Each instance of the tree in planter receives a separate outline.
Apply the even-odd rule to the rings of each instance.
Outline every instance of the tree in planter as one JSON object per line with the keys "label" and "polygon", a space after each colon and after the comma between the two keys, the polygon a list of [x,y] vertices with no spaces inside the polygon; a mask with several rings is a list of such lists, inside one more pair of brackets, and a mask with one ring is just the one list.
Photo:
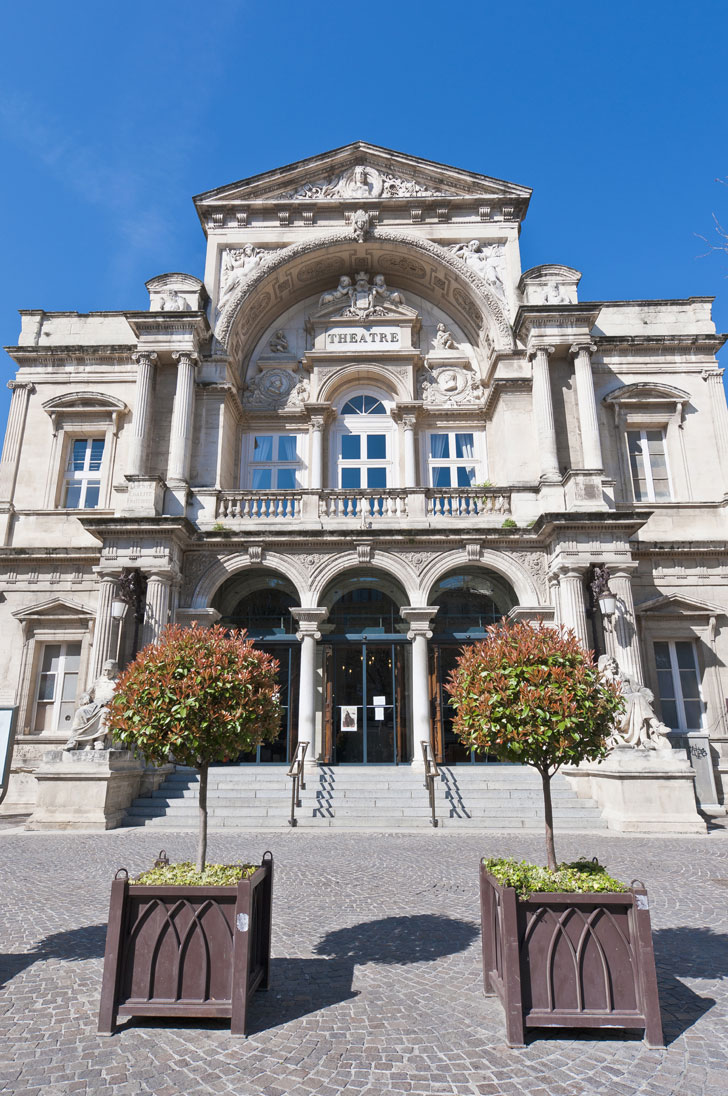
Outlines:
{"label": "tree in planter", "polygon": [[543,788],[548,868],[556,870],[557,864],[554,845],[551,779],[562,765],[601,759],[608,751],[607,741],[623,702],[617,685],[602,679],[591,654],[582,647],[572,631],[503,620],[487,629],[487,639],[463,649],[447,685],[456,713],[453,729],[466,747],[497,756],[499,760],[527,764],[539,771]]}
{"label": "tree in planter", "polygon": [[219,626],[208,628],[169,626],[157,642],[143,649],[121,675],[110,709],[108,728],[115,739],[139,750],[150,761],[162,765],[172,755],[176,762],[196,768],[199,774],[199,828],[197,871],[205,871],[207,839],[207,787],[208,767],[277,737],[280,714],[276,659],[254,647],[243,631],[229,633]]}

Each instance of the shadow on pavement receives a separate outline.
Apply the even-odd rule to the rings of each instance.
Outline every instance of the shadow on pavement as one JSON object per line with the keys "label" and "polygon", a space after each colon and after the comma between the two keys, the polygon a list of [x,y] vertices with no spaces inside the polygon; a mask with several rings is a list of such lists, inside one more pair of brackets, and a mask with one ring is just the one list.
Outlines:
{"label": "shadow on pavement", "polygon": [[653,940],[665,1040],[668,1045],[676,1040],[716,1004],[715,998],[701,996],[683,982],[680,978],[696,978],[715,979],[728,975],[728,936],[705,927],[693,926],[679,926],[653,930]]}
{"label": "shadow on pavement", "polygon": [[52,934],[36,944],[28,952],[0,954],[0,988],[17,975],[38,961],[49,959],[68,961],[102,958],[105,950],[106,932],[107,927],[105,923],[91,926],[84,926]]}
{"label": "shadow on pavement", "polygon": [[405,964],[428,961],[466,950],[479,935],[479,928],[470,922],[444,916],[424,914],[409,916],[391,917],[362,923],[326,934],[315,949],[316,954],[346,959],[353,963]]}

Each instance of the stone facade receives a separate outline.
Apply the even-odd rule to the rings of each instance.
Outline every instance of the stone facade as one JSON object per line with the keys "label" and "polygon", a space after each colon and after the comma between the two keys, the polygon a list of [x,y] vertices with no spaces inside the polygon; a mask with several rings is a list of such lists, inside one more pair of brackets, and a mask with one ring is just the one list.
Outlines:
{"label": "stone facade", "polygon": [[[19,707],[13,779],[3,810],[30,808],[42,754],[64,743],[77,700],[109,656],[123,661],[171,621],[243,624],[280,655],[288,720],[273,760],[286,761],[298,740],[320,761],[416,761],[424,739],[448,762],[466,761],[451,740],[443,678],[451,652],[501,615],[563,623],[651,689],[675,743],[693,753],[702,805],[720,811],[728,784],[726,708],[728,644],[728,418],[710,300],[581,302],[578,271],[557,264],[520,269],[519,234],[531,193],[524,187],[358,143],[200,195],[194,200],[207,241],[204,281],[173,272],[149,280],[150,310],[88,314],[23,311],[19,345],[8,349],[18,367],[0,468],[1,702]],[[147,579],[142,621],[114,621],[110,605],[123,570],[139,569]],[[618,606],[614,617],[602,618],[589,586],[596,565],[607,565]]]}

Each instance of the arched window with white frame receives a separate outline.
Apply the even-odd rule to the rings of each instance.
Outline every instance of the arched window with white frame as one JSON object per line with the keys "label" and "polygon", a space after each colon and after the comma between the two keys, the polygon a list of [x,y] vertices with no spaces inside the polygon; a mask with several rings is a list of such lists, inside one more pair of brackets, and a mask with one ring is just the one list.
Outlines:
{"label": "arched window with white frame", "polygon": [[395,429],[390,414],[391,402],[384,394],[373,389],[359,390],[349,393],[339,401],[337,423],[332,433],[333,450],[331,455],[333,468],[332,480],[337,488],[345,490],[370,490],[379,491],[398,485],[395,481],[394,437]]}

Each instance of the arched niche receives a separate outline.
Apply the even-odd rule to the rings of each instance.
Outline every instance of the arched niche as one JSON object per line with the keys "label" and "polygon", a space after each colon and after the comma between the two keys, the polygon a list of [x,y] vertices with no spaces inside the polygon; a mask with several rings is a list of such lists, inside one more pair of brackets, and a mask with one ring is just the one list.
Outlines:
{"label": "arched niche", "polygon": [[300,604],[298,592],[288,577],[261,567],[256,567],[239,572],[226,580],[217,590],[212,601],[212,607],[220,613],[220,623],[224,626],[234,628],[245,628],[252,637],[260,635],[292,635],[295,630],[295,623],[289,609]]}
{"label": "arched niche", "polygon": [[[399,609],[407,603],[407,594],[400,582],[390,573],[374,566],[359,568],[346,569],[331,579],[321,593],[319,604],[330,611],[326,626],[329,631],[343,621],[348,609],[353,623],[358,618],[363,624],[371,615],[372,620],[383,612],[392,625],[383,629],[388,633],[396,631],[406,632],[407,624],[399,615]],[[342,630],[349,631],[366,631],[368,627],[356,628],[352,626]],[[369,625],[381,631],[382,625]],[[340,619],[336,618],[337,611]]]}
{"label": "arched niche", "polygon": [[280,313],[282,301],[289,307],[301,300],[329,289],[340,275],[358,269],[384,274],[388,281],[405,291],[414,292],[438,304],[455,319],[474,346],[484,345],[497,350],[512,350],[515,345],[512,329],[501,301],[477,275],[449,251],[427,240],[383,229],[376,229],[374,236],[360,244],[348,232],[335,232],[277,250],[230,295],[215,323],[215,336],[232,356],[242,360]]}
{"label": "arched niche", "polygon": [[295,559],[272,552],[266,552],[263,566],[253,560],[248,553],[237,553],[215,559],[205,571],[196,586],[191,599],[190,609],[205,609],[212,606],[219,590],[231,577],[243,572],[261,572],[285,578],[298,597],[298,604],[305,605],[311,604],[308,583],[305,570]]}
{"label": "arched niche", "polygon": [[428,604],[438,607],[438,612],[430,627],[436,635],[451,635],[463,640],[483,636],[487,627],[499,621],[518,604],[517,596],[511,584],[501,575],[489,569],[472,565],[456,569],[444,575],[435,582],[430,590]]}

